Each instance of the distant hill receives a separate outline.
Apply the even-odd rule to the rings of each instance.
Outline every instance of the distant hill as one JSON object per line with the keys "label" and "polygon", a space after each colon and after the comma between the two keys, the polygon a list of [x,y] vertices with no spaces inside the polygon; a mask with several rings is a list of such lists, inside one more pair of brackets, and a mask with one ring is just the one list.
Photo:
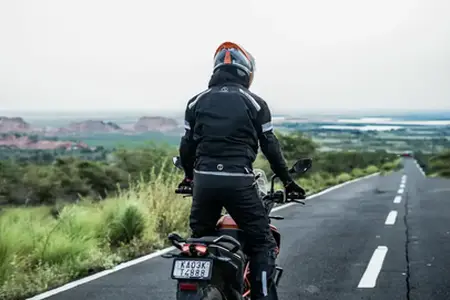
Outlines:
{"label": "distant hill", "polygon": [[52,140],[40,139],[35,135],[22,135],[17,133],[13,134],[9,133],[0,133],[0,147],[4,148],[15,149],[36,149],[47,150],[62,149],[67,150],[88,149],[92,148],[85,143],[81,142],[58,140]]}
{"label": "distant hill", "polygon": [[163,132],[167,131],[171,131],[178,128],[178,123],[175,119],[164,117],[149,117],[145,116],[143,117],[142,117],[135,123],[133,127],[134,131],[140,132],[157,131]]}
{"label": "distant hill", "polygon": [[[20,117],[0,117],[0,148],[35,149],[49,150],[56,149],[64,149],[68,150],[83,149],[106,145],[111,147],[119,143],[124,143],[128,145],[152,140],[173,142],[178,141],[182,128],[176,120],[171,118],[158,116],[142,116],[131,124],[120,125],[114,122],[88,119],[83,121],[73,122],[67,125],[58,127],[42,126],[34,126]],[[77,142],[73,140],[81,140],[84,142]]]}
{"label": "distant hill", "polygon": [[4,133],[11,132],[28,132],[32,131],[32,129],[31,125],[23,120],[22,118],[18,117],[13,117],[11,118],[0,116],[0,132]]}
{"label": "distant hill", "polygon": [[70,135],[96,133],[112,133],[139,134],[145,132],[164,132],[179,131],[181,127],[177,120],[172,118],[157,116],[142,116],[133,124],[121,126],[117,123],[91,119],[82,121],[69,123],[68,125],[59,127],[41,126],[42,127],[33,126],[20,117],[0,117],[0,133],[32,133],[49,136],[60,135]]}
{"label": "distant hill", "polygon": [[93,133],[110,133],[123,131],[121,127],[115,123],[111,122],[107,122],[95,120],[86,120],[86,121],[70,123],[68,126],[54,129],[47,130],[46,133],[51,133],[61,135],[59,134]]}

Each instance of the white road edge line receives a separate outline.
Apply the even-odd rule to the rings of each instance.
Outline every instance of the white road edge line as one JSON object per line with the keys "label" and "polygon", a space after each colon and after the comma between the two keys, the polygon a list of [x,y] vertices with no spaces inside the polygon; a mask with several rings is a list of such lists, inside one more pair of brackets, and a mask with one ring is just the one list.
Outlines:
{"label": "white road edge line", "polygon": [[378,246],[375,250],[359,283],[357,288],[373,288],[376,286],[376,282],[388,250],[387,246]]}
{"label": "white road edge line", "polygon": [[[306,200],[309,200],[317,197],[337,189],[349,184],[366,179],[379,175],[379,172],[375,173],[367,176],[355,179],[333,186],[318,193],[311,195],[306,198]],[[295,202],[291,202],[286,204],[273,208],[271,212],[273,212],[289,207],[293,205],[299,205]]]}
{"label": "white road edge line", "polygon": [[392,212],[391,210],[387,217],[385,223],[385,225],[393,225],[395,224],[398,213],[397,211],[393,210]]}
{"label": "white road edge line", "polygon": [[416,159],[415,162],[415,163],[421,173],[424,177],[427,177],[425,173],[417,161]]}
{"label": "white road edge line", "polygon": [[170,247],[157,251],[145,256],[129,261],[122,263],[110,269],[105,270],[72,282],[70,282],[62,286],[48,291],[34,296],[25,300],[38,300],[45,299],[59,293],[69,290],[78,286],[89,282],[105,276],[131,266],[141,263],[145,261],[159,256],[174,250],[177,249],[174,247]]}
{"label": "white road edge line", "polygon": [[400,188],[398,191],[398,194],[403,194],[404,190],[404,188]]}
{"label": "white road edge line", "polygon": [[[105,270],[83,278],[75,281],[70,282],[64,285],[59,287],[34,296],[25,300],[40,300],[45,299],[59,293],[69,290],[78,286],[89,282],[126,268],[160,256],[176,249],[176,248],[172,246],[155,252],[142,257],[125,262],[120,264],[116,266],[111,269]],[[305,200],[309,200],[317,197],[337,189],[346,185],[370,178],[376,176],[380,174],[379,172],[359,178],[358,178],[333,186],[318,193],[308,196]],[[291,202],[274,208],[272,211],[277,211],[291,206],[298,203]]]}
{"label": "white road edge line", "polygon": [[426,175],[422,168],[421,169],[420,165],[417,164],[417,166],[419,170],[424,177],[426,177]]}
{"label": "white road edge line", "polygon": [[397,203],[395,204],[401,203],[402,197],[403,196],[399,196],[399,195],[395,197],[393,203]]}

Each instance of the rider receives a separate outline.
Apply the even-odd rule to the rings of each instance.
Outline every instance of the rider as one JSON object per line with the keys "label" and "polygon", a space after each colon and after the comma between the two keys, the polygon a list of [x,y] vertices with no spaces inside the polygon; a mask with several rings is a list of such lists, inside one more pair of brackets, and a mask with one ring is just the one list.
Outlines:
{"label": "rider", "polygon": [[251,54],[242,47],[232,42],[224,42],[217,49],[214,56],[214,69],[207,89],[189,100],[185,112],[185,133],[180,142],[180,159],[185,172],[185,179],[180,183],[179,188],[190,187],[193,182],[193,200],[190,218],[190,226],[195,238],[214,234],[217,221],[220,217],[222,207],[225,207],[227,211],[245,233],[247,238],[246,251],[250,257],[251,281],[251,299],[278,299],[274,282],[275,266],[275,241],[270,231],[269,220],[256,189],[252,165],[257,155],[259,141],[261,150],[268,160],[274,173],[278,175],[288,193],[296,193],[304,196],[305,192],[290,176],[277,139],[273,132],[270,110],[266,102],[258,96],[248,90],[253,80],[255,68],[255,61]]}

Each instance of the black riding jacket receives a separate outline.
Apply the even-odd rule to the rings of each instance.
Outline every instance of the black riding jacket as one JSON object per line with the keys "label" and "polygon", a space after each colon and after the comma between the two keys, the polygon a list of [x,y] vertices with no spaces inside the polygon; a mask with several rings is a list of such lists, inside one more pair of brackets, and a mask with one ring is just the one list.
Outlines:
{"label": "black riding jacket", "polygon": [[268,160],[274,173],[285,183],[291,180],[288,170],[277,139],[273,133],[273,129],[270,110],[265,101],[248,90],[238,77],[226,71],[218,71],[213,74],[209,83],[209,88],[188,101],[185,113],[185,134],[182,138],[179,148],[181,161],[186,177],[192,179],[194,169],[213,173],[219,175],[229,174],[238,175],[244,170],[238,166],[243,166],[248,174],[257,155],[259,142],[261,150]]}

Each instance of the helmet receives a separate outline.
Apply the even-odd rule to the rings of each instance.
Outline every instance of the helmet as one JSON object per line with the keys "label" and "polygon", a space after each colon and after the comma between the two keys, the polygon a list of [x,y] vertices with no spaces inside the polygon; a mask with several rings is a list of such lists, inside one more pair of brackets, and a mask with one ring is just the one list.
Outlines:
{"label": "helmet", "polygon": [[241,46],[235,43],[231,42],[223,42],[217,49],[214,55],[214,68],[213,72],[219,68],[225,66],[234,66],[245,73],[249,78],[249,87],[253,80],[255,68],[255,61],[253,56]]}

